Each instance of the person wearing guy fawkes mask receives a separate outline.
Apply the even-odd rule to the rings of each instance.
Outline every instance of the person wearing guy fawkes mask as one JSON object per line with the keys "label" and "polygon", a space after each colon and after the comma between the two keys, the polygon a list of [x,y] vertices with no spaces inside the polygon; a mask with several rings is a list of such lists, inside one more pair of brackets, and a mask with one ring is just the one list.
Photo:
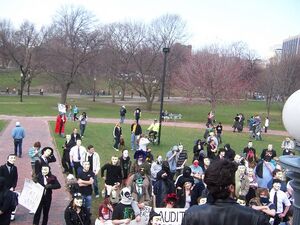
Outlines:
{"label": "person wearing guy fawkes mask", "polygon": [[126,187],[122,189],[120,194],[121,196],[121,200],[115,207],[112,216],[112,224],[128,224],[133,220],[140,221],[140,219],[141,219],[139,215],[136,216],[133,208],[132,207],[133,198],[132,198],[130,189],[127,187]]}
{"label": "person wearing guy fawkes mask", "polygon": [[[117,156],[113,156],[111,157],[111,161],[110,163],[106,163],[105,165],[101,167],[101,177],[105,180],[106,198],[108,195],[109,197],[112,190],[113,186],[117,183],[121,184],[122,180],[121,168],[119,164],[118,166],[118,162],[119,160]],[[106,171],[106,176],[104,176],[104,172]]]}
{"label": "person wearing guy fawkes mask", "polygon": [[126,149],[122,151],[122,155],[119,159],[120,164],[121,168],[122,176],[122,184],[125,184],[126,179],[127,180],[131,167],[132,162],[129,155],[128,150],[127,151]]}
{"label": "person wearing guy fawkes mask", "polygon": [[34,215],[33,221],[33,225],[38,225],[40,220],[42,210],[43,214],[42,225],[47,225],[48,221],[48,217],[52,199],[52,190],[61,188],[61,186],[56,177],[56,176],[52,175],[50,169],[51,168],[47,165],[43,165],[45,166],[42,166],[41,171],[38,175],[37,173],[36,181],[45,188],[44,189],[44,190],[42,198],[38,207]]}
{"label": "person wearing guy fawkes mask", "polygon": [[259,161],[255,169],[254,169],[257,179],[258,187],[266,188],[268,187],[268,183],[272,180],[272,172],[274,171],[275,167],[273,163],[271,161],[272,157],[272,153],[271,151],[267,151],[265,154],[264,159]]}
{"label": "person wearing guy fawkes mask", "polygon": [[67,207],[64,213],[64,215],[65,221],[67,225],[91,225],[90,214],[87,210],[83,205],[83,201],[82,196],[80,193],[74,193],[73,196],[73,198],[70,203]]}
{"label": "person wearing guy fawkes mask", "polygon": [[162,168],[162,162],[163,160],[161,155],[160,154],[154,162],[152,162],[150,170],[151,174],[151,178],[152,184],[153,186],[154,184],[157,179],[157,174]]}
{"label": "person wearing guy fawkes mask", "polygon": [[16,165],[15,167],[16,155],[12,154],[9,154],[7,158],[7,162],[4,165],[0,166],[0,176],[5,178],[5,182],[7,189],[10,189],[11,191],[15,191],[16,185],[17,187],[18,175],[18,171]]}

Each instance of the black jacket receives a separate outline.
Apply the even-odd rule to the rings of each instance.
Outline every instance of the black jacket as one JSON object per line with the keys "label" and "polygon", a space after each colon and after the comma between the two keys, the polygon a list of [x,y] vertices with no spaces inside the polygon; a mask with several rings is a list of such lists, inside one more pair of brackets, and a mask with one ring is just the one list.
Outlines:
{"label": "black jacket", "polygon": [[0,166],[0,176],[5,178],[5,182],[7,189],[9,189],[13,187],[15,190],[15,188],[17,185],[18,178],[18,174],[17,167],[14,165],[11,166],[11,169],[9,173],[9,171],[6,164]]}
{"label": "black jacket", "polygon": [[190,207],[185,213],[183,220],[181,225],[269,225],[269,220],[267,216],[262,213],[251,208],[245,207],[247,206],[242,206],[237,203],[232,199],[222,200],[220,199],[210,204],[199,205]]}

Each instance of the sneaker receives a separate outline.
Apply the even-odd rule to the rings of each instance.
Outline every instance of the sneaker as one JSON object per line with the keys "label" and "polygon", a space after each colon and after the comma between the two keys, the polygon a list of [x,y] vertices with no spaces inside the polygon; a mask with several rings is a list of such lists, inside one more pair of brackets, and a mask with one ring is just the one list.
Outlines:
{"label": "sneaker", "polygon": [[33,211],[29,211],[29,214],[35,214],[35,212]]}
{"label": "sneaker", "polygon": [[119,149],[113,147],[113,148],[115,151],[119,151]]}
{"label": "sneaker", "polygon": [[94,197],[98,198],[101,197],[99,195],[99,194]]}

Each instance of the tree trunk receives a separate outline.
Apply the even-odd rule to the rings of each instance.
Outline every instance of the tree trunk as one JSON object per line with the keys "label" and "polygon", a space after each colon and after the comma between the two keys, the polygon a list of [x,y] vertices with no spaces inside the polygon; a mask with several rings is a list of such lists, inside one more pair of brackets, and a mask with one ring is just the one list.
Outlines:
{"label": "tree trunk", "polygon": [[112,94],[111,92],[112,96],[112,103],[115,103],[115,86],[113,85],[111,86],[111,90]]}
{"label": "tree trunk", "polygon": [[30,96],[30,91],[31,81],[29,80],[27,84],[27,96]]}
{"label": "tree trunk", "polygon": [[266,101],[267,116],[268,118],[270,116],[270,112],[271,104],[272,97],[271,96],[267,96]]}
{"label": "tree trunk", "polygon": [[152,109],[153,101],[149,100],[150,101],[147,100],[146,104],[146,108],[148,111],[152,111]]}
{"label": "tree trunk", "polygon": [[121,95],[121,99],[119,100],[124,101],[125,101],[125,97],[126,85],[125,84],[121,86],[121,91],[122,91]]}
{"label": "tree trunk", "polygon": [[68,92],[69,89],[71,84],[69,82],[68,84],[62,85],[61,88],[61,96],[60,103],[62,104],[66,104],[67,100],[67,96]]}

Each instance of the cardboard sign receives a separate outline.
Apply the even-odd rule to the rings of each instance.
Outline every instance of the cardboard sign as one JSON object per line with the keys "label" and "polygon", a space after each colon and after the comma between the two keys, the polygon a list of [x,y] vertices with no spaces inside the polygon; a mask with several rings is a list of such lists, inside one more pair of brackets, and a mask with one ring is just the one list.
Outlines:
{"label": "cardboard sign", "polygon": [[32,211],[35,213],[38,207],[44,192],[44,187],[38,183],[34,183],[32,180],[25,178],[23,189],[20,196],[19,197],[19,204],[20,204],[31,211]]}
{"label": "cardboard sign", "polygon": [[58,103],[58,111],[61,113],[66,113],[66,106],[63,104]]}

